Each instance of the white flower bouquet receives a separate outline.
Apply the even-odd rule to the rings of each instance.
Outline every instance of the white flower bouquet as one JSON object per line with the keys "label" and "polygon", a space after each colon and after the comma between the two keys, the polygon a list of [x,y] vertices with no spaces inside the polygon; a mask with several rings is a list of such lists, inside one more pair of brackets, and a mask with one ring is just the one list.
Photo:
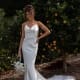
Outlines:
{"label": "white flower bouquet", "polygon": [[21,59],[18,59],[18,60],[14,62],[14,69],[17,71],[15,72],[22,73],[24,72],[24,65],[21,61]]}

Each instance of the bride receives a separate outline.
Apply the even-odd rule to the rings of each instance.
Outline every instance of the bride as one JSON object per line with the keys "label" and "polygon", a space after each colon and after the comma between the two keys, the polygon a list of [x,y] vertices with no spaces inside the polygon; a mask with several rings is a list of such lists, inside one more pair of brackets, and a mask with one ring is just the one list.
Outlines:
{"label": "bride", "polygon": [[[18,57],[21,57],[21,48],[22,50],[24,62],[25,73],[24,76],[24,80],[44,80],[43,76],[42,78],[41,76],[37,70],[35,68],[35,62],[37,54],[38,48],[38,41],[42,38],[50,34],[50,30],[41,22],[40,21],[36,21],[34,17],[35,17],[35,13],[34,9],[32,5],[27,5],[24,9],[25,16],[26,20],[22,25],[22,34],[19,47],[18,53]],[[44,34],[40,36],[38,36],[39,28],[41,28],[44,32]]]}
{"label": "bride", "polygon": [[[42,22],[38,21],[35,20],[35,11],[33,6],[32,5],[28,5],[24,8],[24,12],[26,20],[22,25],[22,34],[19,46],[18,53],[18,57],[22,58],[21,57],[21,50],[22,50],[24,62],[24,71],[25,69],[24,74],[24,80],[56,80],[52,78],[47,79],[42,76],[35,68],[35,62],[37,54],[38,48],[38,44],[39,40],[50,34],[50,31]],[[40,36],[38,36],[39,28],[43,30],[45,32]]]}

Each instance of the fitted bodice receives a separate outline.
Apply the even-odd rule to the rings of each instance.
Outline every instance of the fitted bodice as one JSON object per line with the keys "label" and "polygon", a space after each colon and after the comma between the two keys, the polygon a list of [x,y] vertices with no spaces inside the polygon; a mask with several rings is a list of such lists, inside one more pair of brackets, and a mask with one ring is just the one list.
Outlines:
{"label": "fitted bodice", "polygon": [[36,39],[38,36],[39,28],[37,24],[35,24],[31,27],[30,27],[27,25],[26,24],[24,28],[25,34],[25,39]]}

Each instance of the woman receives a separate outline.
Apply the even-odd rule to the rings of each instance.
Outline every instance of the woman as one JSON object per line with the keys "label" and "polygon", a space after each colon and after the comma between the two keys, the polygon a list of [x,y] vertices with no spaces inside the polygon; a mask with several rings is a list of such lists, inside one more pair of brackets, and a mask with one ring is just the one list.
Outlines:
{"label": "woman", "polygon": [[[57,77],[55,76],[47,79],[42,76],[35,68],[35,62],[37,54],[38,48],[38,41],[46,36],[50,34],[50,30],[41,22],[40,21],[36,21],[34,17],[35,17],[35,13],[34,9],[32,5],[28,5],[26,6],[24,12],[25,10],[25,16],[26,20],[22,25],[22,34],[19,47],[18,53],[18,57],[22,58],[21,57],[21,50],[22,50],[24,62],[25,73],[24,76],[24,80],[70,80],[74,80],[71,76],[70,79],[69,78],[69,77],[66,79],[62,79],[65,77],[59,76]],[[40,36],[38,36],[39,28],[40,28],[45,32]]]}
{"label": "woman", "polygon": [[[24,80],[38,80],[38,77],[42,76],[36,71],[35,66],[35,62],[37,54],[38,46],[38,41],[46,36],[50,34],[50,30],[41,22],[40,21],[36,21],[34,17],[35,17],[35,13],[34,9],[32,5],[27,5],[24,10],[25,12],[25,16],[26,20],[22,25],[22,34],[19,47],[18,53],[18,57],[21,57],[21,48],[22,50],[24,62],[24,66],[25,70]],[[43,35],[39,36],[38,37],[39,28],[40,28],[44,31]],[[45,78],[41,79],[41,80],[45,80],[43,79]],[[38,73],[39,76],[37,76]]]}

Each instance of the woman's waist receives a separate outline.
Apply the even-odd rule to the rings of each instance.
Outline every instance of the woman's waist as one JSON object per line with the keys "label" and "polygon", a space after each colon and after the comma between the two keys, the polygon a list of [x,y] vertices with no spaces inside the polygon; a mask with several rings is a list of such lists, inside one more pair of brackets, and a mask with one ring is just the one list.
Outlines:
{"label": "woman's waist", "polygon": [[33,38],[29,37],[30,38],[26,37],[24,38],[24,42],[28,42],[26,41],[32,42],[36,42],[37,38]]}
{"label": "woman's waist", "polygon": [[24,40],[36,40],[38,38],[36,37],[25,37]]}
{"label": "woman's waist", "polygon": [[37,45],[38,44],[37,39],[29,38],[31,39],[27,38],[24,38],[23,43],[25,45]]}

